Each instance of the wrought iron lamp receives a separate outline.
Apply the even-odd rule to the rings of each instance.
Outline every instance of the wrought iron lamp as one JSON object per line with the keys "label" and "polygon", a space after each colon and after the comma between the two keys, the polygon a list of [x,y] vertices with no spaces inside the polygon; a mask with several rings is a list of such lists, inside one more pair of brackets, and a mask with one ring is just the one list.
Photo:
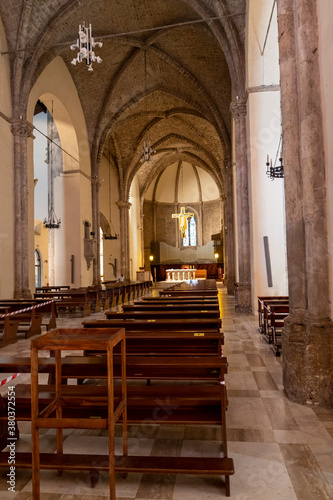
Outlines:
{"label": "wrought iron lamp", "polygon": [[101,63],[102,59],[98,56],[96,56],[94,50],[95,46],[100,47],[104,46],[102,42],[95,42],[95,41],[92,35],[92,27],[90,23],[88,28],[86,27],[84,21],[82,25],[83,26],[79,25],[78,38],[76,44],[71,45],[69,49],[74,50],[79,49],[77,56],[71,62],[71,64],[75,65],[82,62],[85,58],[88,71],[93,71],[92,64],[94,62]]}
{"label": "wrought iron lamp", "polygon": [[52,119],[50,119],[50,113],[48,116],[48,121],[51,125],[50,137],[50,141],[48,143],[48,158],[47,162],[49,166],[49,181],[48,204],[48,217],[44,219],[43,223],[45,228],[50,229],[56,229],[60,228],[61,220],[57,218],[54,208],[54,182],[53,149],[53,127],[55,126],[53,120],[53,102],[52,105]]}
{"label": "wrought iron lamp", "polygon": [[52,229],[56,229],[60,228],[61,222],[61,220],[57,218],[56,213],[55,215],[54,209],[55,208],[51,207],[48,216],[48,218],[45,218],[43,222],[45,228]]}
{"label": "wrought iron lamp", "polygon": [[[281,135],[274,165],[273,167],[272,160],[273,159],[269,159],[269,155],[267,155],[266,170],[266,174],[272,181],[276,178],[284,178],[284,171],[283,160],[282,147],[280,148],[282,137]],[[280,165],[276,165],[278,152],[280,150],[280,155],[279,159]]]}

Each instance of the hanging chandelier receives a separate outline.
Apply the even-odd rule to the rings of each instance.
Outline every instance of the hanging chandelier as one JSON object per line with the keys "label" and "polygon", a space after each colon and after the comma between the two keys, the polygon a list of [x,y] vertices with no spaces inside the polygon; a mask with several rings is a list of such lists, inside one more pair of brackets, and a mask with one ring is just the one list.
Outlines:
{"label": "hanging chandelier", "polygon": [[[282,139],[282,135],[280,138],[278,149],[275,160],[274,166],[273,167],[272,159],[270,159],[268,153],[267,155],[266,170],[266,174],[272,181],[276,178],[284,178],[284,171],[283,160],[282,147],[280,148],[281,143]],[[276,165],[278,152],[280,150],[280,154],[279,159],[280,165]]]}
{"label": "hanging chandelier", "polygon": [[87,28],[84,23],[79,25],[78,38],[76,44],[71,45],[69,49],[74,50],[79,49],[77,56],[71,62],[71,64],[75,65],[82,62],[85,58],[88,71],[93,71],[92,64],[94,62],[101,63],[102,59],[98,56],[96,56],[94,50],[95,46],[100,47],[104,46],[102,42],[95,42],[95,41],[92,35],[92,29],[91,22]]}
{"label": "hanging chandelier", "polygon": [[[147,136],[143,144],[143,152],[141,160],[141,162],[143,162],[147,161],[147,162],[151,161],[152,155],[156,152],[152,150],[151,146],[151,142],[149,137],[147,133]],[[146,116],[148,116],[147,103],[147,50],[148,49],[144,48],[144,78],[145,100],[145,106]]]}
{"label": "hanging chandelier", "polygon": [[51,207],[48,216],[48,218],[45,218],[43,222],[45,228],[52,229],[56,229],[60,228],[61,222],[61,220],[57,218],[56,213],[55,215],[54,209],[55,208]]}
{"label": "hanging chandelier", "polygon": [[141,161],[143,162],[145,161],[149,162],[150,161],[152,156],[155,151],[152,150],[150,140],[148,137],[144,142],[143,145],[143,153]]}
{"label": "hanging chandelier", "polygon": [[[53,118],[53,101],[52,104],[52,114],[48,114],[48,122],[51,121],[50,136],[50,140],[48,143],[48,157],[47,162],[49,166],[49,181],[48,204],[48,217],[44,219],[43,223],[45,228],[52,229],[56,229],[60,228],[61,220],[57,218],[54,208],[54,174],[53,155],[53,151],[52,147],[54,143],[53,138],[53,130],[55,125]],[[52,116],[52,122],[50,119],[50,116]]]}

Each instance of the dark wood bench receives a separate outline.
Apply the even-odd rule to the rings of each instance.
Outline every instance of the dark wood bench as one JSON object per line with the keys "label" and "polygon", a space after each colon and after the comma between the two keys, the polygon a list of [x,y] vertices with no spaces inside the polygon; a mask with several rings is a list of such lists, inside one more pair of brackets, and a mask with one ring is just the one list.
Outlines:
{"label": "dark wood bench", "polygon": [[119,320],[120,319],[128,320],[139,319],[144,319],[152,321],[154,319],[174,319],[183,320],[189,318],[201,319],[210,318],[219,318],[220,314],[219,310],[210,310],[206,309],[194,310],[190,308],[179,310],[166,307],[161,310],[140,310],[133,309],[127,310],[123,312],[106,311],[105,315],[108,320],[115,319]]}
{"label": "dark wood bench", "polygon": [[57,310],[55,301],[46,301],[41,298],[37,298],[35,299],[4,299],[0,300],[0,307],[5,307],[9,309],[9,311],[15,311],[35,306],[37,313],[43,315],[42,324],[45,324],[47,330],[54,328],[56,328]]}
{"label": "dark wood bench", "polygon": [[128,304],[122,306],[123,312],[142,311],[152,311],[150,312],[159,311],[185,311],[189,309],[195,314],[198,311],[206,310],[209,311],[213,311],[219,313],[219,303],[213,303],[213,304],[201,302],[201,303],[174,303],[142,302],[135,302],[133,306]]}
{"label": "dark wood bench", "polygon": [[[166,381],[161,385],[132,385],[128,383],[127,393],[128,411],[128,422],[133,423],[148,422],[158,424],[208,424],[221,425],[222,458],[200,458],[200,466],[194,457],[181,459],[174,462],[174,457],[150,457],[146,461],[145,457],[117,457],[124,465],[115,470],[125,472],[151,472],[153,466],[154,473],[183,473],[225,475],[226,494],[230,496],[230,483],[229,476],[234,473],[233,460],[228,458],[227,449],[225,413],[227,404],[224,376],[227,371],[227,358],[218,358],[214,359],[197,356],[188,358],[184,367],[184,359],[170,356],[162,359],[153,357],[126,358],[130,361],[127,370],[146,370],[144,374],[133,373],[133,378],[154,378]],[[96,418],[105,419],[107,410],[105,403],[107,399],[107,388],[103,386],[63,386],[62,396],[72,403],[63,409],[63,418]],[[91,462],[86,457],[82,463],[79,457],[70,455],[55,461],[53,453],[40,455],[43,468],[54,468],[58,465],[59,470],[89,470]],[[30,420],[31,400],[29,388],[26,384],[17,384],[16,389],[16,409],[17,420]],[[77,374],[77,368],[73,369],[74,364],[81,363],[80,372],[87,373],[88,367],[96,369],[95,375],[99,377],[103,375],[98,370],[104,366],[106,376],[105,363],[101,357],[94,359],[85,365],[87,359],[71,358],[62,360],[62,373],[66,375],[66,368]],[[55,399],[54,386],[39,386],[39,399],[41,411]],[[31,467],[31,454],[27,453],[23,455],[16,453],[16,466]],[[6,466],[7,453],[0,453],[0,465]],[[50,368],[51,362],[47,359],[40,359],[41,364]],[[3,404],[2,419],[6,419],[6,405]],[[102,458],[95,458],[96,465]],[[192,384],[195,379],[199,384]],[[80,402],[85,401],[84,408]],[[152,466],[152,458],[156,465]],[[96,470],[103,470],[96,466]],[[175,385],[172,380],[178,381]],[[71,461],[76,460],[75,464]]]}
{"label": "dark wood bench", "polygon": [[[4,318],[0,318],[0,333],[1,337],[0,342],[0,348],[9,344],[17,342],[17,332],[19,324],[17,321],[12,321],[8,316]],[[1,314],[7,314],[9,309],[3,308],[0,313]]]}
{"label": "dark wood bench", "polygon": [[46,292],[40,292],[34,295],[35,298],[41,298],[45,300],[54,300],[57,305],[57,310],[63,309],[70,310],[78,308],[82,310],[82,315],[85,316],[90,315],[91,311],[91,305],[88,299],[88,293],[84,288],[83,290],[77,289],[64,291]]}
{"label": "dark wood bench", "polygon": [[83,320],[82,325],[86,328],[123,328],[133,330],[145,330],[174,331],[206,332],[220,332],[221,324],[221,318],[207,318],[203,319],[193,318],[186,318],[184,319],[138,319],[128,320],[122,319],[100,320]]}
{"label": "dark wood bench", "polygon": [[271,333],[272,339],[272,350],[276,356],[280,356],[282,349],[282,341],[281,337],[282,329],[284,325],[284,320],[289,314],[289,305],[274,305],[276,304],[270,306],[270,321],[269,328]]}
{"label": "dark wood bench", "polygon": [[272,307],[279,306],[284,306],[288,308],[289,308],[289,301],[284,301],[280,300],[282,301],[265,301],[264,303],[263,324],[264,322],[263,330],[262,334],[267,343],[271,344],[273,339],[272,340],[271,319],[271,313]]}
{"label": "dark wood bench", "polygon": [[2,339],[0,343],[1,346],[5,345],[9,343],[13,343],[17,341],[18,335],[23,334],[25,338],[30,338],[31,336],[40,334],[43,320],[47,316],[47,321],[45,325],[47,329],[55,328],[57,312],[54,302],[44,303],[46,301],[13,299],[0,300],[0,307],[2,310],[2,314],[10,314],[10,316],[0,318],[0,328],[2,328]]}
{"label": "dark wood bench", "polygon": [[264,334],[265,332],[265,323],[264,319],[265,309],[265,304],[271,303],[275,303],[280,304],[278,303],[288,304],[289,300],[288,296],[259,296],[257,297],[258,303],[258,328],[260,333]]}
{"label": "dark wood bench", "polygon": [[204,298],[217,296],[217,289],[216,291],[214,290],[208,291],[203,292],[203,290],[190,290],[186,291],[176,290],[161,290],[159,293],[161,297],[171,297],[180,298],[185,297],[183,298],[196,297],[204,297]]}

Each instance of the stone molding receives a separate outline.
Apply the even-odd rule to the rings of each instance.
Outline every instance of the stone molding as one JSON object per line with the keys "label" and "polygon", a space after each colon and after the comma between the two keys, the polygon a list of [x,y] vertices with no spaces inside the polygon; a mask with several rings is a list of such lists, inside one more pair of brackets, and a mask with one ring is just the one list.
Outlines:
{"label": "stone molding", "polygon": [[247,114],[247,103],[244,101],[235,101],[230,104],[230,110],[232,115],[235,120],[246,116]]}
{"label": "stone molding", "polygon": [[132,205],[130,202],[126,201],[118,200],[116,203],[119,208],[124,208],[129,210]]}

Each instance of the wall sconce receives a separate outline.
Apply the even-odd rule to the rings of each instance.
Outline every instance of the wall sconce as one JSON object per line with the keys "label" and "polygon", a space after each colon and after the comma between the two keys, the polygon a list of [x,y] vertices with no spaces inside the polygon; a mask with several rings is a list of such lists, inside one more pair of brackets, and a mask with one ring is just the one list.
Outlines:
{"label": "wall sconce", "polygon": [[149,259],[151,262],[154,260],[154,256],[152,255],[151,256],[150,254]]}
{"label": "wall sconce", "polygon": [[219,258],[219,254],[217,253],[215,253],[214,256],[216,260]]}

